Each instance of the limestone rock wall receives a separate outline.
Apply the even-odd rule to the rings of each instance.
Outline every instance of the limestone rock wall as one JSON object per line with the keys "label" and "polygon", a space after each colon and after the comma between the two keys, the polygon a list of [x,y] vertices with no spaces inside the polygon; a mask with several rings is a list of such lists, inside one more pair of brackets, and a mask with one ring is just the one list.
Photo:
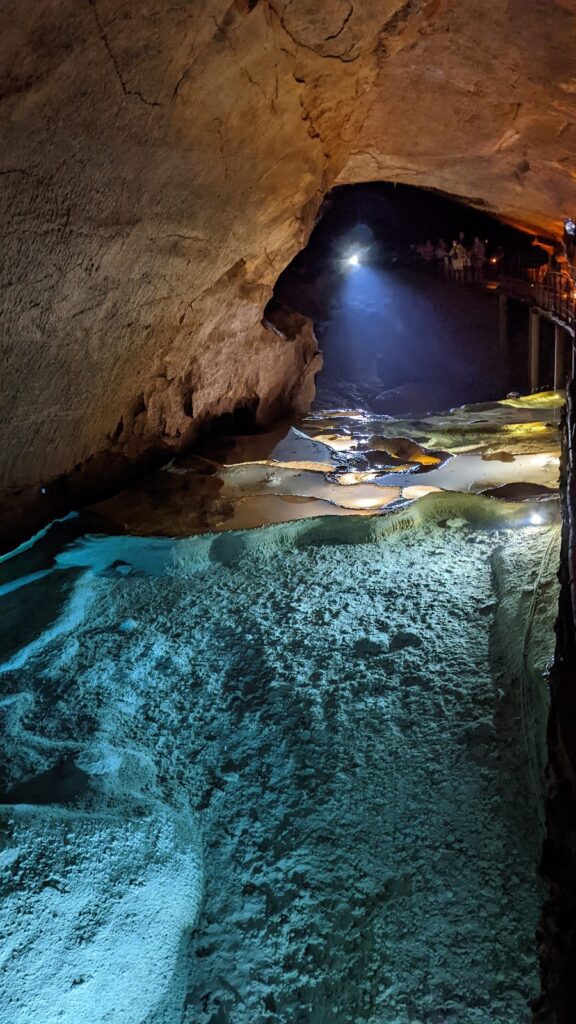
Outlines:
{"label": "limestone rock wall", "polygon": [[133,457],[153,446],[181,447],[208,419],[239,406],[252,408],[261,422],[310,401],[319,358],[309,327],[293,340],[280,337],[260,323],[276,278],[306,239],[324,194],[336,183],[383,178],[443,188],[525,224],[554,230],[573,202],[576,155],[575,4],[570,0],[340,0],[320,4],[309,0],[141,0],[39,0],[35,3],[4,0],[0,16],[0,190],[4,236],[1,251],[0,488],[33,488],[105,451]]}

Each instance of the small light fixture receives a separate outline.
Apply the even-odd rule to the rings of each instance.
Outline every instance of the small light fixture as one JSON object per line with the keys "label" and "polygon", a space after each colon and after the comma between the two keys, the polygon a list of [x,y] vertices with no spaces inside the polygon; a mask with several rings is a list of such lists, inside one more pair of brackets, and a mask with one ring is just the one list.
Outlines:
{"label": "small light fixture", "polygon": [[347,262],[348,266],[352,267],[356,267],[360,265],[360,258],[359,253],[355,252],[348,257]]}
{"label": "small light fixture", "polygon": [[530,524],[535,526],[542,524],[543,518],[540,514],[536,513],[532,513],[530,517]]}

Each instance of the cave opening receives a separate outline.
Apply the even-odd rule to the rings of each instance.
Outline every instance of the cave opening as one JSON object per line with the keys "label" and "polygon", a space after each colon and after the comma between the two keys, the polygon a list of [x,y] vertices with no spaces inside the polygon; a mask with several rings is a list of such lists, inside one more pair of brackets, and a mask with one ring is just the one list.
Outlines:
{"label": "cave opening", "polygon": [[[503,398],[508,391],[526,392],[530,387],[526,347],[528,306],[520,302],[509,302],[506,356],[499,351],[498,287],[504,274],[539,275],[548,263],[551,240],[505,223],[485,210],[480,199],[475,206],[433,189],[379,182],[337,186],[325,197],[307,244],[278,277],[264,320],[286,334],[290,309],[311,318],[323,357],[323,367],[316,379],[316,408],[357,405],[370,411],[393,414],[444,409],[452,405]],[[548,343],[554,327],[548,320],[542,324],[543,338],[541,366],[542,386],[553,385],[552,345]],[[462,239],[467,259],[461,274],[454,271],[458,261],[452,250]],[[474,257],[474,246],[480,243],[480,262]]]}

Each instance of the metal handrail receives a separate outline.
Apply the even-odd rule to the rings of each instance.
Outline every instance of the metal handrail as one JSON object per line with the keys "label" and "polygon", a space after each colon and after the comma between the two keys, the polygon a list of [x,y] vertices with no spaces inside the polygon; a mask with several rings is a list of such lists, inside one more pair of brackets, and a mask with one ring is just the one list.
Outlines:
{"label": "metal handrail", "polygon": [[512,296],[535,305],[570,328],[576,327],[576,283],[567,271],[550,271],[543,267],[534,267],[518,265],[513,267],[507,266],[505,260],[499,260],[495,263],[495,256],[485,262],[484,266],[480,268],[470,262],[462,269],[453,267],[449,260],[437,261],[436,268],[442,278],[460,283],[476,284],[484,287],[490,284]]}

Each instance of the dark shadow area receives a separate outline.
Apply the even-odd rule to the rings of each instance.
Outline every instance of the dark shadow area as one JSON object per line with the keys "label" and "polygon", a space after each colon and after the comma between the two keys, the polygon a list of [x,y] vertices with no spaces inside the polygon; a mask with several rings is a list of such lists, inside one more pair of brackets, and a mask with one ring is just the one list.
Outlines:
{"label": "dark shadow area", "polygon": [[[505,367],[498,360],[498,301],[491,269],[505,258],[536,266],[547,257],[543,250],[533,245],[533,238],[499,222],[495,218],[430,190],[386,184],[342,186],[328,194],[309,242],[279,278],[265,317],[274,323],[277,310],[291,309],[312,318],[324,359],[324,368],[317,380],[317,408],[360,406],[372,412],[394,415],[440,410],[454,405],[500,398],[510,389],[524,390],[527,385],[525,308],[510,320],[510,349],[513,357]],[[476,243],[484,253],[483,262],[457,281],[446,279],[438,253],[445,247],[447,253],[460,241],[470,253]],[[436,255],[425,256],[429,242]]]}
{"label": "dark shadow area", "polygon": [[9,805],[20,804],[46,805],[51,804],[60,804],[65,805],[72,802],[85,795],[89,792],[91,783],[90,776],[75,765],[73,756],[57,761],[53,766],[41,773],[0,793],[0,803]]}
{"label": "dark shadow area", "polygon": [[[73,510],[81,510],[93,503],[111,498],[126,487],[136,487],[139,481],[156,472],[174,453],[159,443],[148,450],[130,457],[106,450],[78,465],[69,473],[48,481],[45,486],[14,489],[9,500],[0,509],[0,555],[14,548],[50,523],[67,516]],[[254,398],[226,413],[211,418],[199,426],[193,449],[202,449],[206,442],[206,438],[259,435],[261,428],[255,421],[259,398]],[[100,525],[91,522],[89,513],[82,511],[82,518],[73,525],[67,522],[63,528],[68,533],[78,535]],[[4,580],[0,571],[0,587]]]}
{"label": "dark shadow area", "polygon": [[257,434],[259,430],[256,420],[256,413],[260,399],[256,397],[243,404],[238,406],[231,412],[221,414],[212,420],[210,426],[210,433],[215,436],[244,435]]}
{"label": "dark shadow area", "polygon": [[576,388],[572,381],[567,391],[567,409],[563,423],[561,471],[561,498],[563,514],[561,559],[559,572],[560,594],[556,633],[556,652],[550,675],[550,708],[547,739],[549,758],[547,770],[546,817],[547,832],[542,853],[541,871],[549,886],[548,898],[543,906],[539,938],[542,992],[536,1008],[535,1024],[572,1024],[576,1010],[576,856],[576,719],[574,715],[574,680],[576,676],[576,638],[573,576],[571,570],[571,549],[576,513],[574,507],[574,452],[576,448],[576,428],[575,424]]}
{"label": "dark shadow area", "polygon": [[[10,584],[4,584],[0,589],[2,600],[2,628],[0,632],[0,664],[8,660],[20,650],[32,642],[55,623],[70,597],[78,574],[76,570],[61,571],[54,573],[49,569],[39,569],[13,582],[14,590],[8,590]],[[42,558],[44,545],[39,543],[31,550]],[[14,559],[14,567],[7,563],[7,568],[17,570],[19,564],[23,564],[23,559]]]}

